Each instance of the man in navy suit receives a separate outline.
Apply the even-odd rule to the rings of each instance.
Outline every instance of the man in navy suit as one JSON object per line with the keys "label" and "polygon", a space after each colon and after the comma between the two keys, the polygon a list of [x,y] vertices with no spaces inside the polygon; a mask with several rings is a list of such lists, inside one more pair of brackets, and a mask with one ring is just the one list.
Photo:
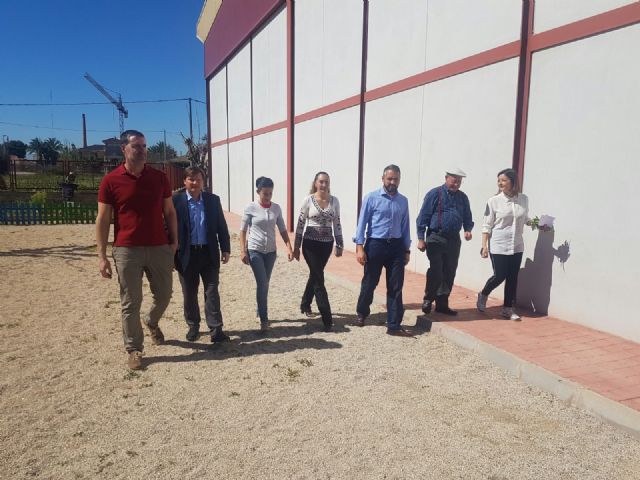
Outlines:
{"label": "man in navy suit", "polygon": [[226,264],[230,256],[230,239],[220,200],[217,195],[203,191],[204,181],[204,171],[197,167],[187,167],[183,173],[185,190],[174,194],[173,201],[177,214],[179,247],[175,257],[175,267],[178,272],[184,299],[184,317],[189,328],[186,337],[188,341],[194,341],[198,338],[201,318],[198,300],[198,289],[201,278],[204,286],[205,308],[205,319],[210,331],[211,341],[215,343],[230,340],[223,330],[223,322],[220,305],[220,298],[218,290],[220,263]]}

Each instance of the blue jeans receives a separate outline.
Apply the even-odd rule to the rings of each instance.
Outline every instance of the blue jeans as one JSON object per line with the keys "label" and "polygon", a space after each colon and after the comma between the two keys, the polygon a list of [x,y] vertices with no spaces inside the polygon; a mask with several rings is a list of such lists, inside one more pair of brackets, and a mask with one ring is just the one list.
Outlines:
{"label": "blue jeans", "polygon": [[268,323],[268,297],[269,283],[271,275],[276,258],[276,252],[263,253],[253,250],[249,250],[250,265],[253,271],[257,287],[256,291],[257,311],[261,323]]}
{"label": "blue jeans", "polygon": [[388,241],[383,239],[367,239],[364,248],[367,258],[367,262],[364,267],[364,274],[361,284],[361,288],[356,310],[359,317],[366,318],[370,315],[370,306],[373,300],[374,291],[378,284],[383,267],[386,272],[387,296],[386,300],[387,310],[387,330],[400,330],[404,312],[402,293],[404,278],[405,265],[404,261],[405,255],[403,239],[392,239]]}

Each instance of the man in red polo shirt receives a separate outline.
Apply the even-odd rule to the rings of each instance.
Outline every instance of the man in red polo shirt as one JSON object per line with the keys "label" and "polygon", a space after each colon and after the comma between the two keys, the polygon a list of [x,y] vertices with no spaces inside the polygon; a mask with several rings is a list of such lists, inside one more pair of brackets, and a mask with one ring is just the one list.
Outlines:
{"label": "man in red polo shirt", "polygon": [[122,149],[125,161],[103,178],[98,192],[98,213],[96,221],[96,234],[100,274],[106,278],[112,278],[112,270],[106,252],[112,214],[114,221],[114,241],[112,251],[120,288],[123,334],[130,369],[141,369],[144,336],[140,320],[140,310],[142,299],[142,276],[146,274],[153,297],[151,308],[144,321],[149,329],[153,344],[159,345],[164,342],[164,335],[157,324],[168,305],[172,294],[172,280],[173,260],[177,247],[177,222],[168,179],[165,173],[146,165],[147,152],[145,136],[136,130],[127,130],[121,134]]}

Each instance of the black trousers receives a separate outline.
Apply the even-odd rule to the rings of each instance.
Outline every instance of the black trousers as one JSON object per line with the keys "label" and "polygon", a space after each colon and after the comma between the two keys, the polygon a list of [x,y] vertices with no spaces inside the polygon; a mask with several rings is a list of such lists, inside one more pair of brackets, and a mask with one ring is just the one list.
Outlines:
{"label": "black trousers", "polygon": [[220,305],[220,298],[218,289],[219,283],[219,263],[213,261],[207,249],[191,249],[189,265],[183,272],[179,272],[179,279],[182,287],[184,302],[184,315],[186,323],[190,326],[199,326],[201,319],[198,297],[199,284],[201,278],[204,288],[205,310],[205,319],[210,331],[223,327],[223,322]]}
{"label": "black trousers", "polygon": [[426,255],[431,263],[426,275],[425,295],[423,299],[424,303],[436,301],[436,308],[447,308],[449,296],[452,290],[457,269],[461,245],[461,240],[459,234],[444,236],[432,232],[430,235],[439,235],[438,242],[432,241],[427,237]]}
{"label": "black trousers", "polygon": [[521,252],[511,255],[491,254],[490,256],[492,263],[494,275],[489,278],[481,293],[487,296],[504,281],[505,282],[504,295],[504,307],[512,307],[516,297],[518,275],[521,264],[523,253]]}
{"label": "black trousers", "polygon": [[322,317],[324,325],[332,325],[332,314],[327,292],[325,286],[324,273],[324,269],[331,255],[333,247],[333,242],[323,242],[304,239],[302,246],[302,252],[305,260],[309,268],[309,275],[304,293],[301,302],[301,310],[306,311],[310,310],[312,301],[315,295],[317,307]]}

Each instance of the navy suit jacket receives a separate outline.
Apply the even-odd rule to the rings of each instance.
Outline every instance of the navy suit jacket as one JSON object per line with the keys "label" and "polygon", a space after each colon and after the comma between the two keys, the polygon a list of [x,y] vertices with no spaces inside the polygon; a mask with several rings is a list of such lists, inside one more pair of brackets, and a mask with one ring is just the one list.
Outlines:
{"label": "navy suit jacket", "polygon": [[[211,259],[215,265],[220,266],[220,251],[230,253],[230,238],[228,229],[221,205],[220,199],[217,195],[207,192],[202,192],[206,225],[206,235]],[[177,215],[179,248],[175,257],[175,267],[178,272],[182,272],[189,266],[191,247],[191,225],[186,193],[183,190],[173,195],[173,201]]]}

